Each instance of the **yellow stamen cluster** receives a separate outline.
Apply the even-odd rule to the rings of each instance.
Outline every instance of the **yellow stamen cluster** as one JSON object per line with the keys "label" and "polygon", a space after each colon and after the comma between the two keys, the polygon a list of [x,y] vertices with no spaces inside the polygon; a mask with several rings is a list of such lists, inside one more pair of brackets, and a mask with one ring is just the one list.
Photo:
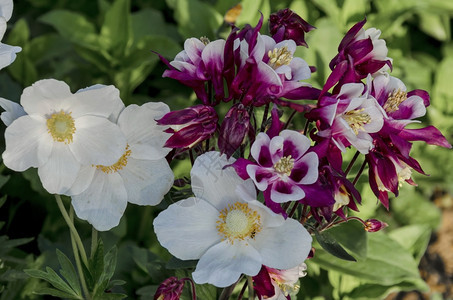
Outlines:
{"label": "yellow stamen cluster", "polygon": [[363,112],[365,108],[361,108],[361,109],[352,110],[347,112],[343,115],[343,119],[347,122],[352,129],[357,136],[359,131],[360,130],[364,130],[363,126],[371,121],[371,116],[370,118],[369,114]]}
{"label": "yellow stamen cluster", "polygon": [[280,174],[290,176],[291,173],[294,166],[294,164],[295,160],[293,159],[291,155],[283,157],[282,157],[278,162],[274,164],[273,168]]}
{"label": "yellow stamen cluster", "polygon": [[66,144],[72,143],[73,139],[73,135],[76,131],[75,124],[74,120],[71,115],[71,112],[67,113],[62,110],[59,112],[53,113],[47,120],[47,125],[48,131],[51,135],[54,141],[60,142],[64,142]]}
{"label": "yellow stamen cluster", "polygon": [[131,154],[131,150],[129,149],[129,145],[127,145],[124,153],[117,162],[109,166],[97,165],[96,166],[97,169],[102,171],[103,172],[108,174],[117,172],[122,169],[127,165],[128,158]]}
{"label": "yellow stamen cluster", "polygon": [[389,93],[388,98],[386,102],[383,107],[385,111],[389,113],[398,110],[401,103],[407,99],[407,93],[399,89],[398,90],[394,90],[394,91]]}
{"label": "yellow stamen cluster", "polygon": [[209,44],[210,42],[209,38],[205,37],[207,36],[203,36],[199,38],[201,39],[200,40],[205,46]]}
{"label": "yellow stamen cluster", "polygon": [[254,239],[257,233],[261,232],[261,218],[258,212],[248,207],[248,203],[237,202],[233,204],[230,204],[220,212],[216,227],[223,240],[227,239],[233,244],[235,240]]}
{"label": "yellow stamen cluster", "polygon": [[268,53],[269,59],[268,65],[275,69],[283,65],[289,65],[291,61],[293,58],[293,56],[286,46],[284,46],[280,48],[274,48],[272,52],[270,49]]}
{"label": "yellow stamen cluster", "polygon": [[300,285],[294,284],[295,285],[287,284],[277,281],[276,282],[278,286],[285,296],[287,296],[290,294],[297,294],[300,288]]}

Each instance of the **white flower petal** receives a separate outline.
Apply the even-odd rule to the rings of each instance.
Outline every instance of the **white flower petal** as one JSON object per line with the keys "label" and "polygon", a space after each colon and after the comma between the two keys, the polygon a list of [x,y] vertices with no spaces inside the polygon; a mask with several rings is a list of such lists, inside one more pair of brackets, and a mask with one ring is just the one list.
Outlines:
{"label": "white flower petal", "polygon": [[254,240],[248,241],[258,250],[262,257],[262,263],[268,267],[280,269],[288,269],[296,266],[303,262],[307,257],[311,249],[312,238],[305,228],[296,220],[290,218],[285,220],[284,224],[280,226],[271,228],[263,228],[261,232],[257,233]]}
{"label": "white flower petal", "polygon": [[252,181],[245,181],[240,178],[232,167],[222,168],[233,163],[235,159],[227,159],[225,155],[222,155],[218,152],[207,152],[196,159],[191,171],[192,190],[196,197],[206,200],[220,211],[229,204],[239,201],[234,191],[239,185],[244,185],[246,189],[252,189],[254,186]]}
{"label": "white flower petal", "polygon": [[310,184],[315,183],[318,178],[319,170],[318,172],[319,160],[318,155],[314,152],[309,152],[304,155],[298,162],[301,163],[305,163],[308,167],[306,175],[297,183],[304,184]]}
{"label": "white flower petal", "polygon": [[116,123],[119,115],[124,108],[124,104],[120,98],[119,90],[112,85],[108,86],[100,84],[97,84],[86,88],[78,90],[75,95],[78,102],[74,103],[74,107],[72,107],[73,117],[75,118],[86,113],[89,114],[107,117],[112,122]]}
{"label": "white flower petal", "polygon": [[13,1],[11,0],[0,0],[0,16],[4,17],[6,20],[7,21],[11,18],[13,9]]}
{"label": "white flower petal", "polygon": [[82,219],[87,220],[96,229],[100,231],[106,231],[118,225],[127,205],[127,195],[122,178],[118,173],[113,173],[107,174],[97,169],[93,178],[91,185],[82,193],[72,197],[72,204],[77,216]]}
{"label": "white flower petal", "polygon": [[160,203],[164,196],[170,189],[174,181],[174,176],[172,171],[165,159],[155,160],[138,160],[131,158],[129,158],[125,167],[118,171],[123,179],[128,195],[128,202],[140,205],[156,205]]}
{"label": "white flower petal", "polygon": [[16,53],[20,52],[23,48],[16,46],[11,46],[6,44],[0,43],[0,70],[7,66],[9,66],[16,58]]}
{"label": "white flower petal", "polygon": [[270,140],[269,136],[265,133],[262,133],[262,132],[257,135],[254,143],[253,143],[250,151],[252,156],[255,160],[255,161],[259,162],[260,155],[261,149],[262,147],[266,147],[269,148]]}
{"label": "white flower petal", "polygon": [[25,111],[24,110],[18,103],[2,98],[0,98],[0,107],[1,107],[6,111],[2,113],[1,113],[0,117],[6,126],[9,126],[13,121],[22,116],[26,115]]}
{"label": "white flower petal", "polygon": [[76,195],[77,195],[83,192],[88,188],[92,181],[96,170],[96,167],[91,165],[83,165],[80,169],[74,183],[70,189],[68,190],[66,194],[71,196]]}
{"label": "white flower petal", "polygon": [[[200,259],[195,270],[192,274],[194,281],[199,284],[208,283],[218,287],[225,287],[229,286],[237,281],[242,273],[251,276],[257,275],[262,266],[262,261],[259,252],[250,245],[245,245],[246,241],[236,241],[233,245],[227,241],[224,241],[210,248]],[[275,255],[276,252],[273,254],[278,257],[281,255]]]}
{"label": "white flower petal", "polygon": [[216,228],[219,212],[211,205],[202,199],[190,198],[171,205],[157,216],[153,223],[155,232],[160,243],[164,247],[173,255],[180,259],[186,260],[193,259],[198,259],[212,246],[220,242],[221,237]]}
{"label": "white flower petal", "polygon": [[132,157],[139,159],[150,159],[154,160],[164,158],[172,149],[163,147],[165,143],[171,135],[163,131],[168,127],[157,125],[155,120],[160,118],[170,111],[169,107],[165,104],[161,102],[149,102],[141,106],[135,105],[130,105],[123,110],[118,120],[118,125],[125,136],[130,147],[131,147]]}
{"label": "white flower petal", "polygon": [[32,86],[25,88],[21,96],[20,102],[24,109],[29,114],[37,114],[46,117],[55,112],[58,112],[62,109],[66,111],[68,110],[68,102],[62,100],[69,98],[70,101],[75,100],[68,85],[64,82],[53,79],[46,79],[35,82]]}
{"label": "white flower petal", "polygon": [[47,127],[44,120],[33,118],[29,116],[22,116],[14,121],[5,131],[5,139],[6,149],[2,156],[6,166],[11,169],[17,171],[23,171],[31,167],[38,167],[47,161],[51,151],[53,143],[46,139],[49,135],[47,132]]}
{"label": "white flower petal", "polygon": [[117,162],[118,160],[124,153],[126,148],[126,140],[119,127],[115,124],[102,117],[92,116],[84,116],[74,120],[75,124],[76,130],[73,136],[73,142],[69,144],[70,149],[72,150],[78,160],[83,164],[89,164],[109,166]]}
{"label": "white flower petal", "polygon": [[38,174],[41,180],[43,186],[50,194],[65,194],[73,184],[80,169],[80,164],[69,149],[68,145],[60,142],[53,143],[52,151],[47,162],[38,168]]}

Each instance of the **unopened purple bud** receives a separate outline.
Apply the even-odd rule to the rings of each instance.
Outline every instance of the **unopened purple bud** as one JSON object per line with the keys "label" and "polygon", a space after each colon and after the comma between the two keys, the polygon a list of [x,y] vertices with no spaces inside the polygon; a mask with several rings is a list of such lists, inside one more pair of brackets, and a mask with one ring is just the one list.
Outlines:
{"label": "unopened purple bud", "polygon": [[384,228],[388,226],[388,224],[384,222],[380,221],[376,219],[367,219],[369,220],[365,221],[365,227],[364,229],[369,232],[375,232],[379,231]]}
{"label": "unopened purple bud", "polygon": [[250,128],[250,116],[248,112],[245,107],[241,104],[234,106],[229,110],[224,119],[222,123],[220,128],[220,132],[218,142],[218,146],[221,152],[226,154],[228,158],[239,148],[243,141],[246,135]]}
{"label": "unopened purple bud", "polygon": [[305,42],[304,37],[305,33],[315,29],[315,27],[311,25],[290,9],[286,8],[270,15],[269,24],[269,30],[272,36],[277,43],[286,40],[291,39],[295,41],[298,46],[302,45],[303,46],[308,47],[307,43]]}
{"label": "unopened purple bud", "polygon": [[171,277],[166,279],[159,285],[159,286],[154,296],[154,300],[176,300],[180,299],[181,294],[182,294],[185,281],[184,280],[180,280],[176,277]]}
{"label": "unopened purple bud", "polygon": [[218,117],[216,111],[211,106],[201,105],[198,105],[181,110],[169,112],[156,122],[157,124],[170,126],[165,132],[174,134],[165,142],[165,147],[174,148],[190,148],[196,144],[211,137],[216,132]]}

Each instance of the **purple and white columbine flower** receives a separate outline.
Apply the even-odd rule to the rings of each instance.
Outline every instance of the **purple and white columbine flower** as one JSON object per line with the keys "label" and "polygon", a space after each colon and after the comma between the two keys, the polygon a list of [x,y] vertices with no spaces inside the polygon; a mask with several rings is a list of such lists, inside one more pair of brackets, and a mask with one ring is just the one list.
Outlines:
{"label": "purple and white columbine flower", "polygon": [[296,131],[288,130],[283,130],[279,136],[275,136],[271,139],[266,133],[259,133],[251,148],[251,155],[256,160],[256,164],[244,159],[238,159],[234,166],[238,173],[244,178],[248,177],[252,179],[258,189],[264,192],[266,201],[270,200],[276,203],[282,203],[290,201],[295,201],[305,198],[305,193],[302,186],[316,182],[318,175],[318,166],[319,162],[317,154],[313,152],[307,152],[310,146],[310,140],[302,134]]}
{"label": "purple and white columbine flower", "polygon": [[324,124],[318,134],[323,137],[331,137],[333,142],[341,151],[345,151],[348,146],[352,145],[363,154],[367,154],[369,150],[373,148],[373,139],[370,134],[378,132],[383,126],[386,115],[385,111],[381,108],[375,98],[370,95],[367,90],[364,94],[364,88],[363,84],[357,83],[350,83],[342,86],[340,93],[333,98],[326,96],[320,99],[319,104],[320,107],[313,110],[310,114],[310,118],[321,119]]}
{"label": "purple and white columbine flower", "polygon": [[192,88],[195,92],[198,98],[202,100],[204,104],[208,104],[210,100],[205,88],[205,83],[209,81],[212,82],[216,100],[223,100],[224,96],[224,88],[223,77],[225,40],[220,39],[211,42],[206,38],[196,39],[198,38],[190,38],[185,41],[184,46],[184,50],[177,54],[173,61],[169,62],[160,55],[161,60],[170,68],[163,73],[163,77],[169,77],[175,79]]}
{"label": "purple and white columbine flower", "polygon": [[263,264],[269,267],[279,269],[289,269],[299,265],[306,259],[311,249],[312,238],[306,229],[296,220],[276,214],[257,200],[255,186],[251,180],[242,180],[232,168],[224,168],[235,162],[216,152],[207,152],[197,158],[191,171],[192,190],[195,196],[178,202],[171,205],[154,219],[154,229],[161,245],[177,258],[184,260],[199,259],[196,269],[192,274],[194,281],[199,284],[209,283],[219,287],[229,286],[238,280],[242,273],[252,277],[258,274]]}
{"label": "purple and white columbine flower", "polygon": [[387,55],[388,51],[385,40],[379,39],[381,31],[375,28],[363,29],[366,19],[356,24],[350,29],[342,40],[338,48],[338,54],[332,60],[329,65],[332,71],[323,89],[323,93],[327,91],[336,84],[339,83],[334,89],[334,93],[337,93],[343,84],[360,82],[370,74],[375,75],[387,71],[392,67],[391,60]]}

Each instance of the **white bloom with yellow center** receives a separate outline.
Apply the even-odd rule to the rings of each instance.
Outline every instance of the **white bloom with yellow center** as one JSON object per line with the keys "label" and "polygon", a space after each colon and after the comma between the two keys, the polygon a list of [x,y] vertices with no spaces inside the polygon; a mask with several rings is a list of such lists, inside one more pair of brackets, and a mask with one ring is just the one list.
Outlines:
{"label": "white bloom with yellow center", "polygon": [[191,171],[192,190],[195,196],[171,205],[154,220],[154,228],[159,242],[174,256],[183,260],[200,259],[192,276],[197,284],[209,283],[219,287],[226,287],[237,281],[242,274],[253,276],[257,275],[263,264],[273,268],[288,269],[300,264],[306,259],[311,247],[312,238],[305,228],[297,221],[289,218],[285,220],[281,215],[276,214],[256,199],[256,191],[252,180],[242,180],[231,167],[223,168],[235,161],[217,152],[208,152],[197,158]]}
{"label": "white bloom with yellow center", "polygon": [[31,167],[36,167],[43,186],[49,193],[60,194],[67,194],[68,190],[74,183],[81,166],[95,164],[109,165],[117,161],[123,153],[126,146],[126,141],[118,126],[107,119],[112,115],[122,102],[119,96],[119,91],[113,86],[99,86],[97,88],[81,90],[73,95],[66,83],[52,79],[38,81],[24,90],[20,101],[26,115],[16,114],[10,118],[11,122],[5,132],[6,149],[2,156],[6,166],[16,171],[23,171]]}
{"label": "white bloom with yellow center", "polygon": [[126,208],[128,202],[140,205],[158,205],[173,184],[174,176],[165,158],[171,149],[163,147],[170,134],[163,132],[166,127],[157,125],[155,120],[160,118],[171,110],[165,103],[154,103],[150,102],[141,106],[130,105],[123,110],[118,118],[118,125],[126,138],[128,144],[123,149],[123,154],[115,163],[107,165],[89,165],[82,168],[70,192],[72,196],[72,204],[78,217],[87,221],[100,231],[105,231],[117,226]]}

